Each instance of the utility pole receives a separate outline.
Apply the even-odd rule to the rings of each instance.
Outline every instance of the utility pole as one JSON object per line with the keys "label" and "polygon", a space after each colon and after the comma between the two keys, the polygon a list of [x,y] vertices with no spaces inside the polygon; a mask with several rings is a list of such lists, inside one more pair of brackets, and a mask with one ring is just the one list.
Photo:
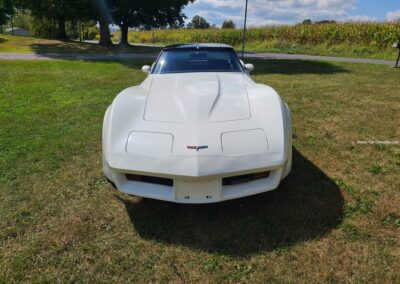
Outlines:
{"label": "utility pole", "polygon": [[242,59],[244,59],[244,52],[246,36],[246,30],[247,14],[248,0],[245,0],[245,9],[244,26],[243,34],[242,49]]}
{"label": "utility pole", "polygon": [[394,67],[395,68],[399,68],[400,54],[400,38],[399,41],[393,45],[394,48],[398,48],[399,50],[399,52],[396,63]]}

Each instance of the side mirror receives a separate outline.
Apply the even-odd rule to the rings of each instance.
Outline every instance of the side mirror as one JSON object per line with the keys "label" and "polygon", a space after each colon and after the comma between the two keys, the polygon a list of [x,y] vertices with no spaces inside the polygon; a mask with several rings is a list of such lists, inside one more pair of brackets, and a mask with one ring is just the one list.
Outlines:
{"label": "side mirror", "polygon": [[143,67],[142,65],[142,71],[146,73],[150,73],[151,69],[152,68],[148,65],[144,65]]}
{"label": "side mirror", "polygon": [[245,69],[249,72],[253,71],[254,69],[254,65],[250,63],[248,63],[244,65]]}

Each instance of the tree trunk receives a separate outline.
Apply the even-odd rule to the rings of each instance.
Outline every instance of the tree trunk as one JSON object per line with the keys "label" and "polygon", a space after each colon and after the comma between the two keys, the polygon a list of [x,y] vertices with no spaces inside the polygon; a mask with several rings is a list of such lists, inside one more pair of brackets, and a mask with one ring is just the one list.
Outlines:
{"label": "tree trunk", "polygon": [[128,39],[128,26],[125,24],[121,24],[123,25],[120,25],[121,32],[121,36],[119,45],[124,46],[129,46]]}
{"label": "tree trunk", "polygon": [[10,19],[11,25],[11,34],[14,35],[14,26],[13,21],[13,17],[12,15]]}
{"label": "tree trunk", "polygon": [[82,42],[82,34],[81,27],[81,23],[82,22],[78,21],[78,30],[79,38],[79,42]]}
{"label": "tree trunk", "polygon": [[58,27],[58,36],[56,36],[60,39],[66,40],[67,38],[67,36],[65,26],[65,19],[64,17],[60,17],[57,19]]}
{"label": "tree trunk", "polygon": [[109,27],[109,22],[103,18],[100,18],[99,21],[100,36],[99,45],[104,46],[112,46],[113,44],[111,40],[111,37]]}

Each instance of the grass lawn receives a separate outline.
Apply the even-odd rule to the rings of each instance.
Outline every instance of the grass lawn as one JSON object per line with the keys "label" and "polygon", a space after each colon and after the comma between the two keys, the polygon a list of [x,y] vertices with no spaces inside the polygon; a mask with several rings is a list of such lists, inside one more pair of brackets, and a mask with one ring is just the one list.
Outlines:
{"label": "grass lawn", "polygon": [[276,191],[213,205],[180,205],[128,196],[115,191],[104,179],[101,170],[101,130],[103,114],[115,95],[124,88],[141,82],[146,75],[138,70],[142,64],[152,63],[143,59],[126,61],[0,61],[0,282],[124,282],[129,281],[152,282],[237,282],[373,282],[394,283],[400,281],[400,145],[372,145],[356,144],[360,140],[400,141],[400,72],[389,67],[362,64],[292,61],[252,60],[256,68],[252,78],[275,87],[292,109],[294,129],[294,159],[293,170]]}
{"label": "grass lawn", "polygon": [[134,46],[122,48],[116,45],[110,48],[102,47],[94,43],[81,43],[73,41],[65,41],[45,39],[30,37],[15,36],[0,34],[0,52],[20,52],[24,53],[28,52],[41,54],[46,53],[158,53],[161,49],[157,47]]}
{"label": "grass lawn", "polygon": [[[371,59],[379,59],[395,61],[398,55],[398,49],[390,47],[388,48],[378,48],[370,46],[364,46],[345,44],[337,44],[333,45],[323,44],[318,45],[306,44],[297,44],[286,42],[282,42],[274,40],[269,41],[253,42],[246,43],[245,51],[248,52],[275,53],[308,55],[314,55],[336,57],[362,58]],[[165,43],[159,42],[153,44],[160,46],[171,44],[174,44],[174,42]],[[241,52],[242,48],[241,44],[233,47],[237,52]],[[131,40],[130,43],[133,45],[142,43]]]}
{"label": "grass lawn", "polygon": [[[132,46],[125,48],[120,48],[117,44],[111,48],[102,47],[94,43],[81,43],[73,41],[65,41],[6,35],[0,34],[0,52],[15,52],[44,54],[49,53],[78,53],[82,54],[89,53],[158,53],[161,47],[170,44],[174,44],[178,42],[162,43],[155,43],[159,47],[140,46],[141,43],[134,42],[132,36],[134,32],[130,32],[130,41]],[[327,45],[294,44],[276,41],[264,41],[262,42],[250,42],[246,44],[246,51],[251,52],[263,52],[312,55],[337,56],[348,57],[378,59],[396,60],[398,52],[397,49],[391,48],[381,49],[368,46],[361,46],[345,44]],[[119,42],[119,33],[114,33],[114,42]],[[241,50],[241,45],[234,47],[239,53]]]}
{"label": "grass lawn", "polygon": [[[384,48],[379,48],[371,46],[362,46],[355,44],[350,44],[346,43],[329,45],[330,44],[321,44],[317,45],[307,44],[297,44],[286,42],[282,42],[274,40],[248,43],[246,49],[247,50],[253,52],[266,52],[277,53],[298,54],[313,55],[332,56],[358,58],[393,60],[397,59],[398,50],[392,47]],[[241,50],[241,45],[234,47],[238,50]]]}

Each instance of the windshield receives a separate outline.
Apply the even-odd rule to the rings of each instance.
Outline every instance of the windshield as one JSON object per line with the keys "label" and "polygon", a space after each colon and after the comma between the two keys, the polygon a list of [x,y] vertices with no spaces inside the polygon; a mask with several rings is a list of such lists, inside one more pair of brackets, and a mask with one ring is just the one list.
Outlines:
{"label": "windshield", "polygon": [[157,61],[152,73],[156,74],[175,73],[200,72],[243,72],[242,66],[233,50],[204,50],[169,50],[163,51]]}

